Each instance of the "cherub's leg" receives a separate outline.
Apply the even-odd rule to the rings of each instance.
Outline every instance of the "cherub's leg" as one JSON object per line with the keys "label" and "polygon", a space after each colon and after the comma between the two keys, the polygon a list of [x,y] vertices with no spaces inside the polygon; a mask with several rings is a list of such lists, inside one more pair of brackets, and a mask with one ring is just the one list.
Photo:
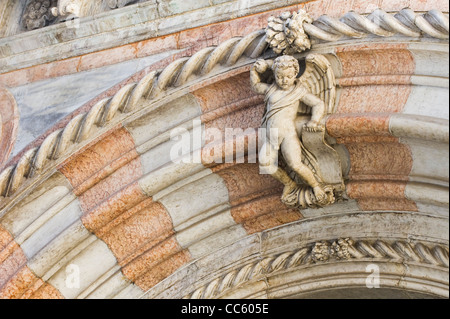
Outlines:
{"label": "cherub's leg", "polygon": [[284,158],[288,166],[296,172],[306,183],[312,187],[315,196],[318,202],[322,202],[326,200],[327,196],[324,190],[320,185],[316,179],[313,173],[309,167],[302,163],[301,158],[302,154],[301,153],[300,139],[295,135],[290,135],[292,136],[285,137],[281,145],[281,150]]}
{"label": "cherub's leg", "polygon": [[278,167],[278,150],[275,146],[268,143],[264,143],[260,150],[258,155],[259,161],[259,168],[261,174],[269,174],[276,179],[281,182],[284,186],[283,194],[282,199],[289,202],[288,198],[293,192],[296,189],[297,185],[288,175],[284,170]]}

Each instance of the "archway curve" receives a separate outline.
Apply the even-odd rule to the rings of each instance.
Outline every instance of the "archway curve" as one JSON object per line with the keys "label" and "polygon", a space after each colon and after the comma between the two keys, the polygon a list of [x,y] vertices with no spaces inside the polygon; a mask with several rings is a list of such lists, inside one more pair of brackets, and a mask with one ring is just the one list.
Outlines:
{"label": "archway curve", "polygon": [[[287,224],[244,238],[201,258],[179,270],[180,274],[175,274],[148,291],[145,297],[152,298],[293,298],[307,298],[312,296],[333,295],[333,290],[347,291],[346,295],[340,297],[335,294],[334,298],[341,298],[349,295],[354,297],[355,290],[361,293],[360,298],[369,298],[377,296],[377,289],[388,291],[400,290],[405,293],[396,295],[406,299],[409,293],[418,295],[448,298],[448,252],[446,235],[437,236],[436,227],[444,231],[443,218],[430,218],[421,214],[386,212],[356,212],[352,214],[340,213],[305,219]],[[179,278],[187,274],[194,276],[189,283]],[[189,270],[201,266],[202,270],[201,275]]]}
{"label": "archway curve", "polygon": [[[16,188],[11,197],[2,200],[2,247],[7,259],[16,263],[2,283],[2,294],[12,296],[45,296],[75,298],[111,298],[151,296],[167,283],[182,278],[190,285],[194,279],[185,276],[190,266],[233,243],[246,243],[250,238],[262,239],[273,230],[285,230],[298,224],[304,225],[311,221],[303,217],[322,215],[341,215],[343,221],[356,214],[360,222],[387,211],[402,215],[403,222],[396,225],[406,233],[394,238],[406,243],[412,234],[449,234],[438,222],[432,230],[405,230],[407,216],[418,216],[428,223],[439,218],[448,221],[448,176],[421,164],[425,153],[430,150],[445,155],[440,148],[447,140],[445,120],[424,118],[416,106],[407,104],[417,87],[427,82],[428,77],[446,77],[438,71],[425,69],[420,51],[439,58],[448,47],[437,42],[431,51],[427,45],[387,39],[375,43],[361,40],[318,46],[313,50],[335,56],[341,68],[339,75],[340,95],[338,112],[327,120],[328,134],[339,146],[343,162],[348,163],[347,190],[350,200],[322,210],[293,211],[283,207],[279,201],[280,186],[267,176],[260,176],[254,163],[226,163],[221,165],[187,164],[181,167],[173,164],[168,154],[174,143],[170,138],[170,131],[178,126],[193,134],[193,120],[222,129],[231,126],[256,128],[262,109],[261,97],[254,96],[246,82],[248,69],[255,57],[243,57],[230,65],[227,54],[208,55],[218,49],[202,51],[196,58],[204,62],[206,73],[194,75],[189,81],[174,87],[175,75],[182,68],[195,69],[188,59],[178,60],[156,76],[151,74],[136,83],[125,86],[112,98],[101,101],[87,114],[77,117],[64,129],[49,137],[38,150],[31,151],[15,168],[3,173],[9,185],[6,192]],[[66,285],[67,265],[80,266],[82,281],[78,290]],[[334,235],[318,236],[300,249],[319,241],[331,241],[351,235],[341,229]],[[232,56],[239,56],[234,47],[240,39],[234,39],[222,47]],[[370,237],[365,229],[363,233],[353,233],[356,240],[365,240]],[[261,33],[252,39],[251,49],[256,49],[261,42]],[[416,123],[430,127],[434,133],[414,129]],[[440,95],[445,89],[439,81],[431,85]],[[77,144],[69,143],[74,136],[87,138]],[[438,244],[448,247],[448,238],[438,238]],[[212,270],[196,266],[198,271],[213,274]],[[275,245],[276,258],[280,257],[281,245]],[[446,158],[435,157],[438,168]],[[22,179],[31,169],[35,172],[29,179]],[[424,241],[433,249],[435,241]],[[440,253],[448,257],[448,248]],[[403,125],[405,118],[413,125]],[[147,100],[149,87],[154,89]],[[374,109],[374,102],[383,109]],[[404,61],[399,67],[394,61]],[[354,219],[349,225],[359,225]]]}

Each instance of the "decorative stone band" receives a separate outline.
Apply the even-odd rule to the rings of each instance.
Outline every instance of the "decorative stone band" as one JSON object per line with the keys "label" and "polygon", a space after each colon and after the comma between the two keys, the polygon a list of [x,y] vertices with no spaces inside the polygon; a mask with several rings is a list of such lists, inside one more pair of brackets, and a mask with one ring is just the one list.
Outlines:
{"label": "decorative stone band", "polygon": [[445,268],[449,268],[449,256],[448,247],[441,245],[435,245],[431,247],[426,243],[418,242],[414,244],[403,241],[398,241],[390,242],[379,240],[373,242],[365,240],[355,240],[348,238],[342,238],[332,241],[324,241],[316,242],[302,248],[265,258],[255,262],[249,263],[222,276],[197,289],[193,292],[182,298],[187,299],[201,299],[218,298],[220,295],[251,281],[257,280],[273,274],[297,267],[318,263],[335,262],[346,260],[371,259],[374,261],[388,260],[394,262],[414,262],[428,264],[434,266]]}
{"label": "decorative stone band", "polygon": [[[157,99],[163,91],[185,85],[192,79],[207,75],[219,64],[230,66],[235,65],[242,56],[253,60],[262,55],[268,46],[264,28],[243,37],[232,38],[215,47],[208,47],[199,51],[189,58],[183,58],[175,61],[159,72],[150,73],[138,82],[126,85],[112,97],[101,100],[91,108],[89,112],[77,115],[69,122],[65,128],[57,130],[47,136],[40,146],[30,149],[20,158],[16,164],[5,168],[0,174],[0,197],[8,197],[15,193],[21,185],[43,170],[44,166],[48,163],[63,157],[71,146],[87,140],[93,133],[95,127],[100,128],[106,126],[119,117],[123,117],[137,110],[141,99]],[[370,34],[389,36],[399,33],[416,37],[423,33],[441,39],[448,39],[448,18],[434,9],[423,15],[417,15],[410,10],[405,9],[392,17],[378,10],[367,17],[361,16],[353,12],[348,13],[340,20],[336,20],[323,16],[311,24],[304,23],[305,30],[310,36],[327,41],[336,41],[345,36],[360,38]],[[382,29],[388,24],[393,32]]]}
{"label": "decorative stone band", "polygon": [[337,41],[347,37],[354,38],[363,38],[372,35],[384,37],[390,37],[396,35],[401,35],[409,37],[420,37],[425,35],[433,38],[444,39],[449,39],[449,21],[448,16],[437,10],[431,10],[423,14],[417,14],[413,11],[409,9],[403,9],[394,15],[389,14],[379,8],[367,16],[364,16],[352,11],[347,13],[339,19],[323,15],[312,23],[303,23],[303,27],[305,31],[309,36],[323,41],[330,42]]}
{"label": "decorative stone band", "polygon": [[91,108],[89,112],[78,115],[69,122],[66,127],[55,131],[46,137],[40,146],[30,149],[21,157],[16,165],[9,166],[0,173],[0,196],[9,197],[26,181],[42,171],[45,165],[51,161],[61,158],[72,145],[83,142],[89,138],[95,127],[104,127],[117,117],[137,110],[141,98],[156,99],[164,91],[172,87],[179,87],[185,84],[191,76],[202,76],[208,74],[217,64],[234,65],[244,54],[249,58],[253,59],[261,55],[267,47],[264,37],[264,30],[259,30],[244,37],[233,38],[215,47],[209,47],[201,50],[189,58],[183,58],[173,62],[160,72],[151,72],[137,83],[128,84],[121,89],[112,97],[101,100]]}

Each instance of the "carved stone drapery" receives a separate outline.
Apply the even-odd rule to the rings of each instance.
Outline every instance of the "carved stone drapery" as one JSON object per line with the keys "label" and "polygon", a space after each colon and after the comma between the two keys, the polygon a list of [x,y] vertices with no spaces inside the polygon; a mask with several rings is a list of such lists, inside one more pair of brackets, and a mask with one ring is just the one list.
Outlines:
{"label": "carved stone drapery", "polygon": [[304,30],[303,25],[305,23],[312,23],[313,21],[304,10],[300,10],[292,13],[288,12],[283,13],[280,17],[270,17],[268,23],[266,30],[267,41],[275,53],[280,54],[292,54],[304,51],[311,48],[311,42]]}

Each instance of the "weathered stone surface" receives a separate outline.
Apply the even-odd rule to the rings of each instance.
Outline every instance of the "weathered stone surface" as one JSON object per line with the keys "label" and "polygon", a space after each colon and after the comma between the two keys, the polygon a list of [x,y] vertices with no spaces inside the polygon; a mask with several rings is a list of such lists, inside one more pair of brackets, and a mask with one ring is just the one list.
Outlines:
{"label": "weathered stone surface", "polygon": [[[267,0],[247,2],[248,1],[229,1],[217,3],[197,1],[186,5],[187,1],[177,0],[156,2],[152,0],[118,9],[94,18],[87,17],[80,22],[82,27],[77,24],[69,23],[60,23],[41,30],[31,31],[20,36],[27,40],[17,40],[13,38],[6,38],[0,39],[0,68],[2,73],[16,69],[44,63],[58,59],[62,59],[148,39],[152,37],[166,35],[195,27],[203,26],[253,14],[276,9],[280,7],[280,3]],[[282,6],[295,5],[305,0],[289,0],[282,2]],[[36,38],[36,31],[43,32],[44,34]]]}
{"label": "weathered stone surface", "polygon": [[0,170],[8,159],[13,149],[16,142],[17,132],[19,125],[20,118],[19,111],[17,107],[17,103],[14,97],[9,90],[0,86]]}
{"label": "weathered stone surface", "polygon": [[[351,296],[370,298],[399,297],[448,297],[448,111],[444,110],[448,88],[448,71],[440,68],[447,65],[448,41],[426,36],[420,38],[401,36],[353,38],[312,43],[312,51],[323,55],[329,60],[337,80],[337,114],[325,117],[326,141],[334,147],[341,161],[346,192],[340,201],[324,208],[297,210],[289,209],[280,202],[282,185],[267,175],[259,174],[255,156],[250,158],[250,142],[257,134],[248,134],[241,162],[212,162],[200,157],[198,162],[174,162],[171,153],[177,141],[170,137],[174,128],[181,129],[189,139],[188,155],[205,155],[205,144],[196,138],[196,128],[216,128],[221,135],[227,128],[258,128],[265,101],[250,91],[249,71],[256,58],[270,59],[274,54],[264,49],[261,29],[271,14],[278,16],[286,9],[312,8],[315,14],[327,13],[341,16],[341,10],[371,11],[375,2],[320,0],[192,29],[153,39],[140,34],[145,40],[83,55],[8,73],[0,77],[16,88],[50,80],[54,83],[79,73],[79,88],[88,87],[98,94],[68,117],[16,158],[0,175],[0,297],[9,298],[276,298],[334,297],[332,290]],[[108,23],[122,25],[124,34],[129,31],[141,32],[143,25],[131,26],[131,20],[121,14],[136,12],[145,21],[151,1],[134,4],[109,11]],[[219,20],[229,2],[217,0],[186,14],[175,14],[177,1],[167,2],[168,17],[158,22],[172,21],[175,28],[184,28],[180,17],[195,18],[214,7]],[[264,1],[232,2],[239,14],[292,3]],[[367,289],[368,268],[376,265],[380,271],[380,289]],[[238,141],[220,141],[221,159],[238,153]],[[167,56],[142,69],[133,69],[135,60],[167,52]],[[99,81],[113,86],[99,90],[92,78],[80,78],[92,71],[101,74]],[[111,81],[103,71],[112,66],[126,66],[129,61],[132,69],[121,68]],[[90,18],[84,18],[85,25],[76,36],[90,35]],[[80,54],[79,41],[74,39],[74,54]],[[66,29],[61,39],[71,39],[71,33]],[[43,91],[52,93],[50,83]],[[107,35],[110,26],[101,25]],[[47,30],[60,30],[58,26],[50,26]],[[423,9],[428,5],[410,3]]]}
{"label": "weathered stone surface", "polygon": [[[174,52],[169,52],[139,59],[135,59],[102,67],[96,63],[95,68],[91,65],[92,61],[89,56],[83,57],[76,67],[79,72],[69,75],[56,77],[40,81],[39,78],[28,80],[32,83],[16,86],[11,91],[17,102],[18,110],[22,116],[19,118],[18,137],[11,157],[17,154],[31,142],[49,129],[56,123],[109,88],[156,62],[165,58]],[[101,55],[94,59],[110,63],[111,56],[105,61],[105,56]],[[55,75],[59,75],[55,69],[50,71],[42,70],[40,72],[51,72]],[[51,94],[47,94],[50,88],[55,91]],[[118,51],[116,57],[123,58]],[[67,72],[66,65],[60,66]],[[40,78],[44,74],[36,72]]]}

